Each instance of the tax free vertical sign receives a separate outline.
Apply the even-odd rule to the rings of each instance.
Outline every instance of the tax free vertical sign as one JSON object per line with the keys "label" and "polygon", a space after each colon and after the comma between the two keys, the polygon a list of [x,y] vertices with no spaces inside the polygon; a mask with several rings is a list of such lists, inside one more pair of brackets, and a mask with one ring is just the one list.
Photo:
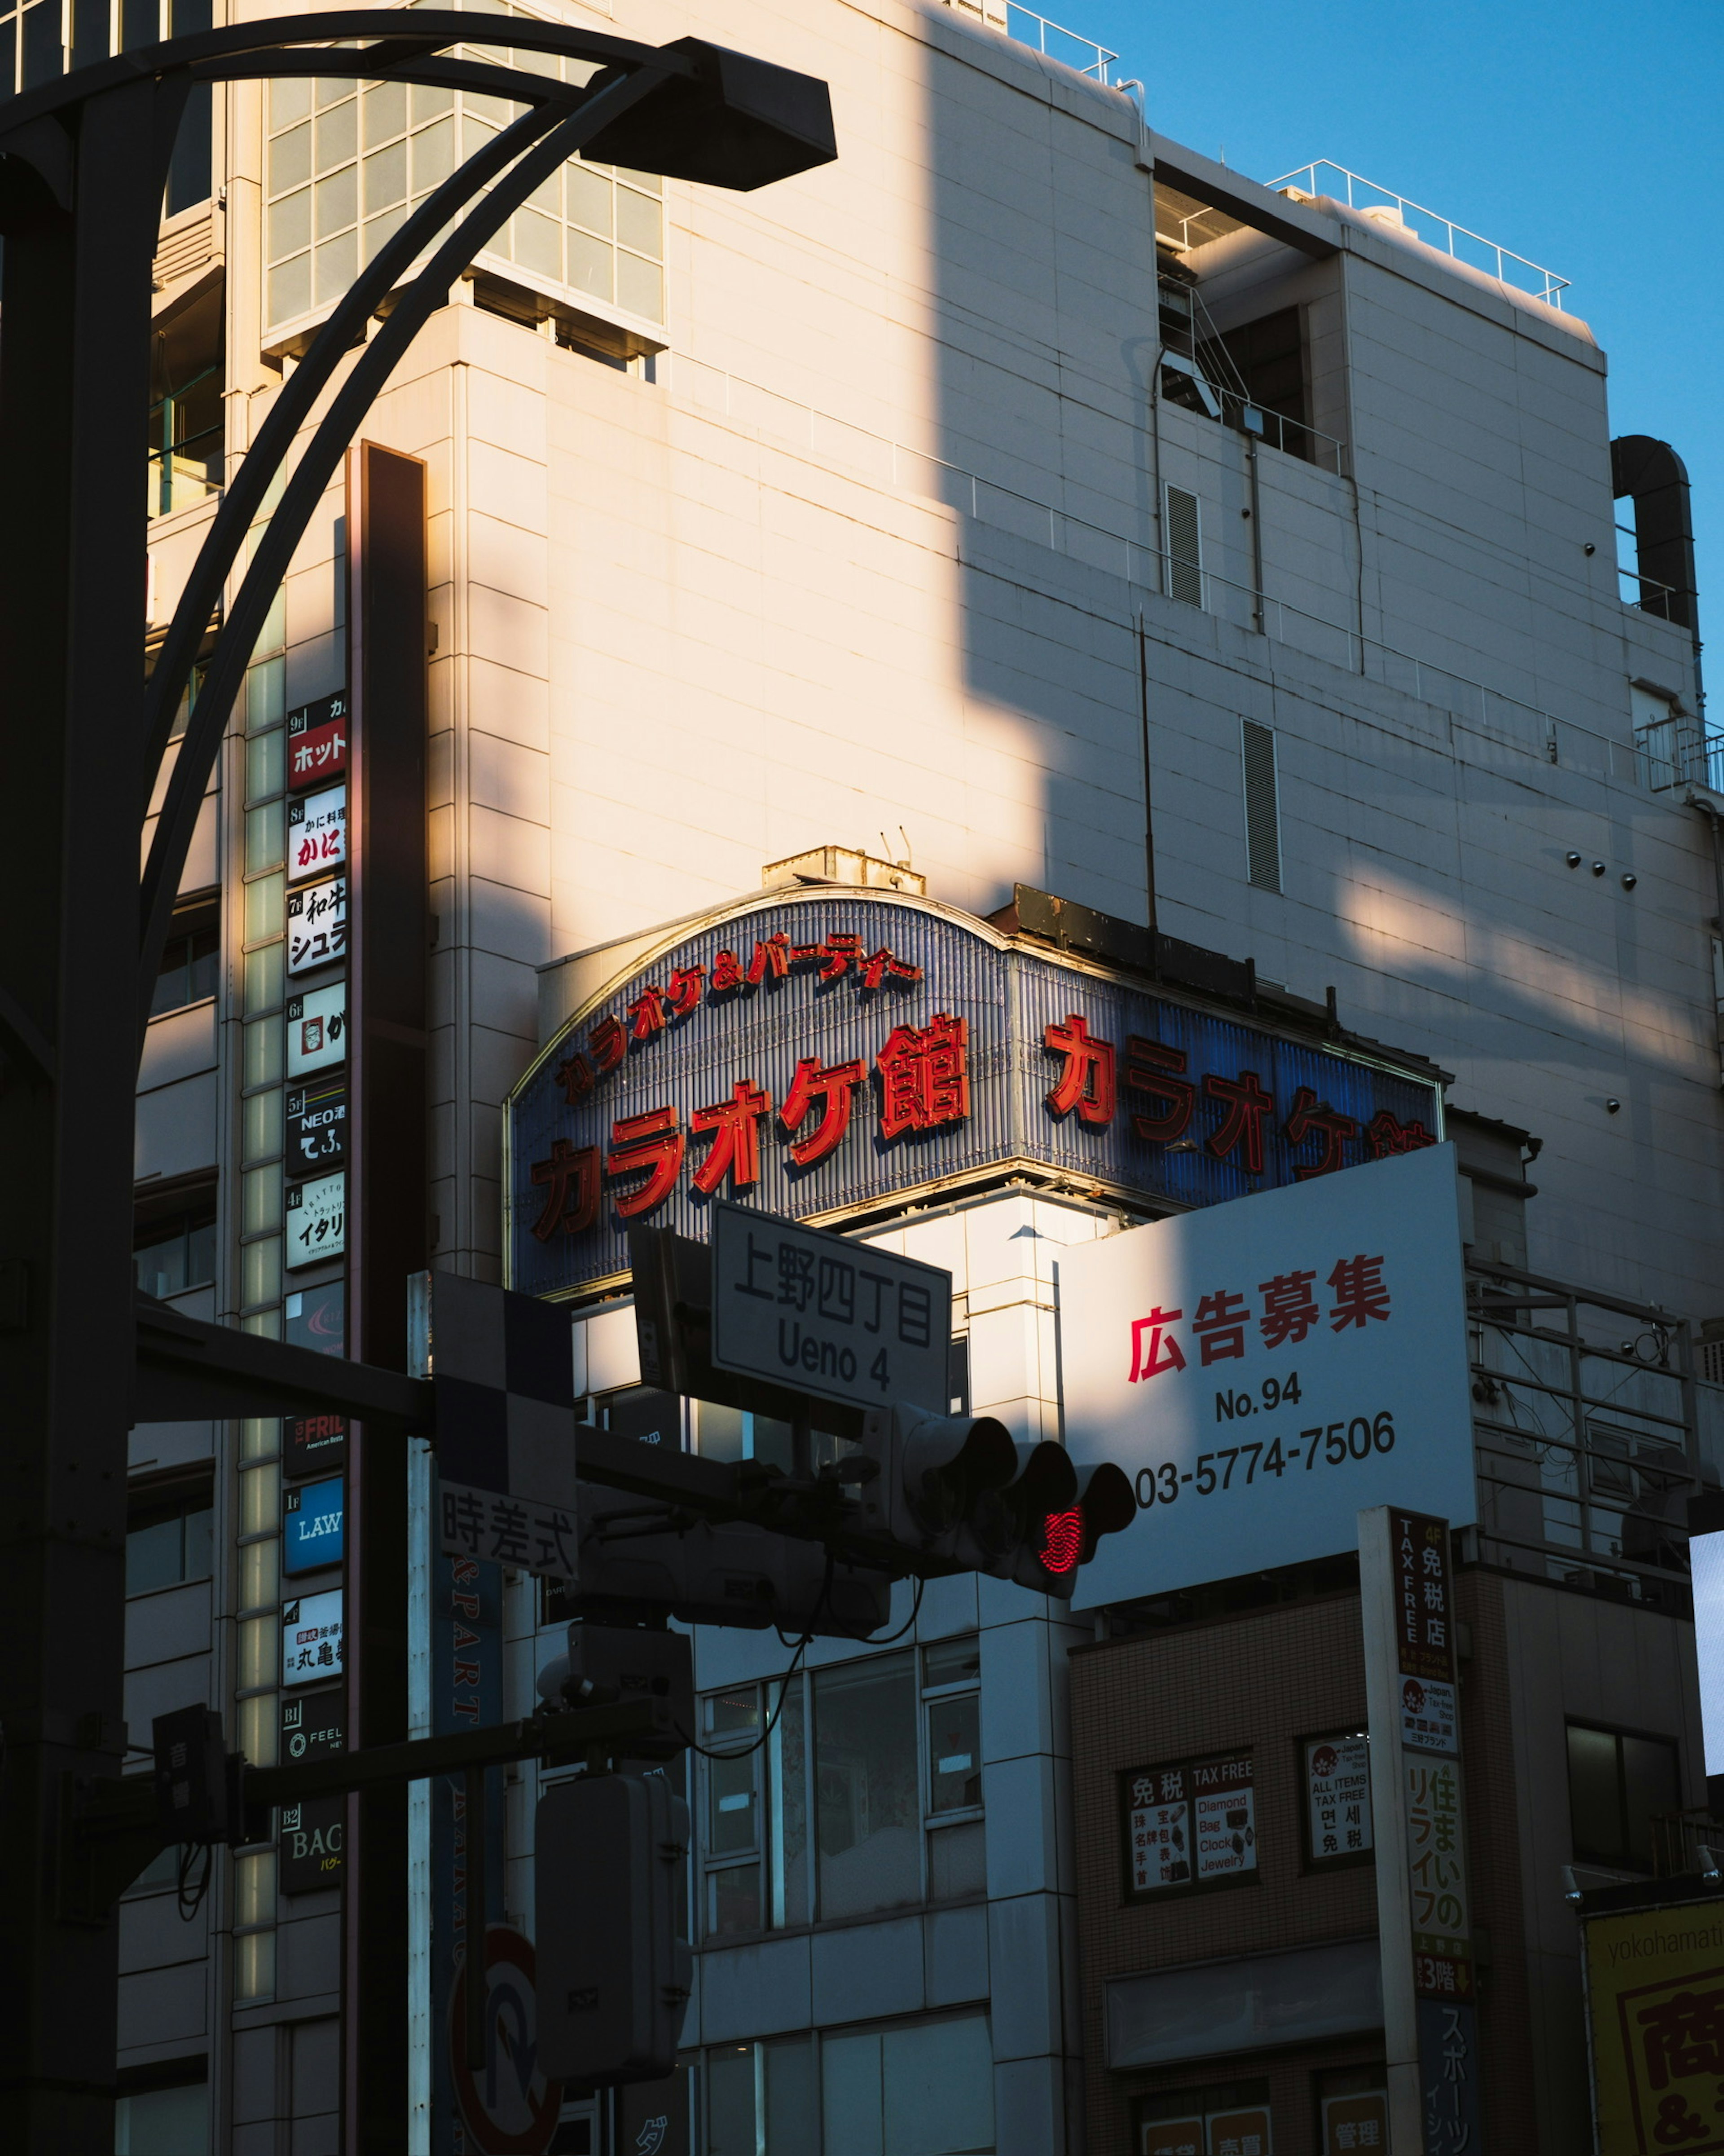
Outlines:
{"label": "tax free vertical sign", "polygon": [[1400,1501],[1458,1523],[1475,1517],[1471,1411],[1455,1148],[1444,1144],[1193,1211],[1068,1250],[1057,1260],[1057,1288],[1065,1445],[1080,1465],[1114,1460],[1134,1482],[1137,1514],[1084,1568],[1075,1606],[1092,1607],[1352,1551],[1360,1508]]}

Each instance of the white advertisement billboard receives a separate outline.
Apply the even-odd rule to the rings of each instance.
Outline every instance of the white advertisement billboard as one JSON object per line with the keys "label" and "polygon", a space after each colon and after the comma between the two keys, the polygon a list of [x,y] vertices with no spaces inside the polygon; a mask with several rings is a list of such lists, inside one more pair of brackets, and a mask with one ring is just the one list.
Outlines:
{"label": "white advertisement billboard", "polygon": [[1112,1459],[1132,1481],[1139,1507],[1131,1527],[1106,1538],[1080,1574],[1075,1607],[1095,1607],[1353,1549],[1360,1508],[1392,1503],[1465,1523],[1475,1519],[1473,1441],[1455,1148],[1444,1144],[1136,1228],[1061,1253],[1056,1273],[1065,1445],[1080,1466]]}

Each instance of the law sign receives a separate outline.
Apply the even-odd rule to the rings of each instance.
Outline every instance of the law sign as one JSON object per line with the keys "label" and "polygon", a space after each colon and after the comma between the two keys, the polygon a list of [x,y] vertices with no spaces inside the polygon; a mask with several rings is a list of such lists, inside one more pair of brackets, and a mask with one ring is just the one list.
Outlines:
{"label": "law sign", "polygon": [[283,1570],[290,1575],[339,1564],[343,1558],[344,1479],[338,1476],[291,1487],[285,1492]]}
{"label": "law sign", "polygon": [[1445,1144],[1146,1225],[1061,1253],[1056,1271],[1066,1445],[1080,1465],[1115,1460],[1134,1481],[1138,1515],[1125,1532],[1106,1538],[1081,1578],[1079,1606],[1094,1606],[1341,1553],[1355,1545],[1359,1509],[1393,1501],[1462,1523],[1475,1517],[1470,1390],[1455,1148]]}
{"label": "law sign", "polygon": [[742,1206],[720,1203],[712,1208],[712,1361],[716,1368],[822,1398],[868,1407],[902,1401],[944,1413],[947,1400],[952,1284],[949,1272]]}

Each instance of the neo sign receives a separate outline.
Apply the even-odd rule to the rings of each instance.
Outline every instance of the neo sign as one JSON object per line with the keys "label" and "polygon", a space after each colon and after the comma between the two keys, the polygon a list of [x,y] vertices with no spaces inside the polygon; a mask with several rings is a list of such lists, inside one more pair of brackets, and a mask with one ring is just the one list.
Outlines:
{"label": "neo sign", "polygon": [[900,1402],[944,1411],[947,1402],[952,1282],[947,1271],[751,1209],[720,1203],[712,1207],[712,1363],[716,1368],[841,1403],[870,1407]]}
{"label": "neo sign", "polygon": [[1354,1543],[1360,1509],[1394,1501],[1460,1523],[1475,1517],[1471,1414],[1455,1150],[1446,1144],[1164,1220],[1062,1252],[1057,1267],[1066,1445],[1080,1465],[1112,1459],[1133,1479],[1139,1509],[1131,1527],[1106,1542],[1082,1578],[1085,1607],[1338,1553]]}

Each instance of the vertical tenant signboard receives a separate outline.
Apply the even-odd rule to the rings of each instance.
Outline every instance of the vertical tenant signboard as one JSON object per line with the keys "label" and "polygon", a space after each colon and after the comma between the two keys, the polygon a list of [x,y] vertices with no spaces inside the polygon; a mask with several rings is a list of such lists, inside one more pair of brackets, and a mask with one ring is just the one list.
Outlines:
{"label": "vertical tenant signboard", "polygon": [[1478,2041],[1455,1645],[1454,1586],[1449,1522],[1439,1517],[1378,1507],[1358,1514],[1386,2049],[1393,2156],[1476,2156],[1481,2146]]}

